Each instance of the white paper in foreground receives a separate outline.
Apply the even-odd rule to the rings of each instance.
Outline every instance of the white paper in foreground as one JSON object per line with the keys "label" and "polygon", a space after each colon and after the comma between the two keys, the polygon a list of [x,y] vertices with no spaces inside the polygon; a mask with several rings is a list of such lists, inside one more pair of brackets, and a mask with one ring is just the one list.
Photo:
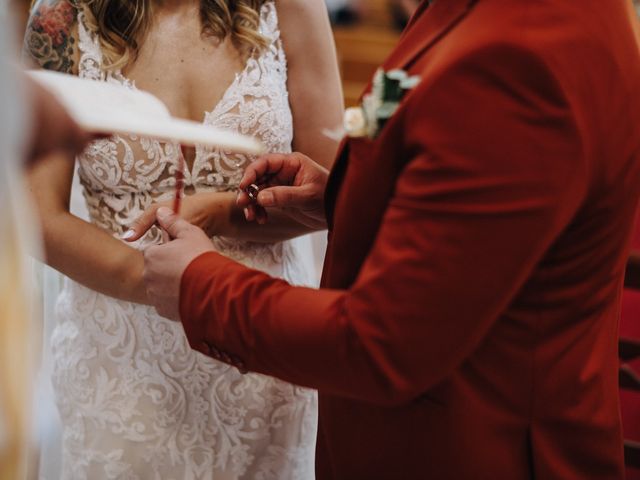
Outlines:
{"label": "white paper in foreground", "polygon": [[70,114],[79,125],[88,131],[98,133],[106,133],[133,134],[168,141],[174,141],[187,146],[201,145],[206,147],[221,148],[247,154],[261,154],[264,150],[262,144],[253,138],[218,129],[195,122],[172,117],[164,104],[156,97],[146,92],[128,88],[122,85],[84,79],[55,72],[43,71],[31,71],[27,73],[36,81],[52,93],[68,110]]}

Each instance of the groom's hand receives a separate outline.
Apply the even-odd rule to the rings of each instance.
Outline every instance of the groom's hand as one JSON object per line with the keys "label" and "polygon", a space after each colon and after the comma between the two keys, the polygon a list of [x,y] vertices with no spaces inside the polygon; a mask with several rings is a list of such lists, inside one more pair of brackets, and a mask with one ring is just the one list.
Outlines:
{"label": "groom's hand", "polygon": [[180,320],[179,308],[180,286],[182,275],[191,262],[203,253],[214,251],[211,241],[203,231],[184,220],[167,208],[158,208],[156,214],[158,223],[169,236],[170,241],[162,245],[149,247],[144,253],[145,264],[144,271],[144,279],[148,299],[161,316],[174,320]]}
{"label": "groom's hand", "polygon": [[[326,219],[324,209],[324,194],[329,175],[329,171],[309,158],[299,153],[294,153],[289,155],[279,154],[266,155],[249,165],[239,186],[241,192],[238,197],[237,204],[244,209],[247,220],[266,224],[268,217],[267,208],[278,208],[301,224],[316,230],[326,229]],[[252,185],[256,185],[260,188],[257,198],[251,198],[246,191]]]}

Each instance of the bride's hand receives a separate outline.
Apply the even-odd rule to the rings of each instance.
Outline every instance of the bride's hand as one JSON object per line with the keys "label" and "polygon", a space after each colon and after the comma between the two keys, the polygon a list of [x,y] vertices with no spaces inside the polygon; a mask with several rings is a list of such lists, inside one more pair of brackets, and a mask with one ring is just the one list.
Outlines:
{"label": "bride's hand", "polygon": [[[209,237],[215,235],[220,223],[228,221],[232,203],[229,199],[235,197],[233,193],[205,192],[183,197],[181,205],[180,216],[191,224],[200,228],[206,232]],[[133,242],[142,237],[156,222],[156,213],[159,208],[164,207],[171,209],[174,201],[166,201],[153,204],[130,225],[129,229],[121,238],[128,242]]]}

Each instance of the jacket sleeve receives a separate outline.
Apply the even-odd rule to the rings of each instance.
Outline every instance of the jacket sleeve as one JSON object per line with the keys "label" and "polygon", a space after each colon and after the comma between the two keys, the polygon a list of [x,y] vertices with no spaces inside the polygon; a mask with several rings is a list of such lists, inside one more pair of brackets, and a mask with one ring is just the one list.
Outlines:
{"label": "jacket sleeve", "polygon": [[586,195],[589,171],[570,104],[548,67],[535,55],[523,49],[499,45],[476,50],[454,62],[435,78],[427,79],[406,99],[404,153],[410,160],[400,175],[377,237],[353,287],[347,291],[315,290],[291,287],[284,282],[243,267],[217,254],[206,254],[193,262],[182,277],[181,316],[192,346],[207,353],[208,346],[225,351],[251,371],[268,374],[333,395],[393,406],[413,400],[448,375],[473,353],[505,311],[545,253],[570,222]]}

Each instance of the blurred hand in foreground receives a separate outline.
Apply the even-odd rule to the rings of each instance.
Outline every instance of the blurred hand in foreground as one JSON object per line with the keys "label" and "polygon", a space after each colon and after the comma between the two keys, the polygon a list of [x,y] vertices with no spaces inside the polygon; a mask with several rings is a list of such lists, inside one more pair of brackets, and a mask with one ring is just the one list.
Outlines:
{"label": "blurred hand in foreground", "polygon": [[84,149],[88,142],[102,136],[91,134],[79,127],[66,110],[50,92],[25,75],[23,79],[25,82],[32,107],[33,126],[31,130],[31,137],[26,145],[25,158],[27,165],[31,165],[53,153],[63,153],[72,159]]}

